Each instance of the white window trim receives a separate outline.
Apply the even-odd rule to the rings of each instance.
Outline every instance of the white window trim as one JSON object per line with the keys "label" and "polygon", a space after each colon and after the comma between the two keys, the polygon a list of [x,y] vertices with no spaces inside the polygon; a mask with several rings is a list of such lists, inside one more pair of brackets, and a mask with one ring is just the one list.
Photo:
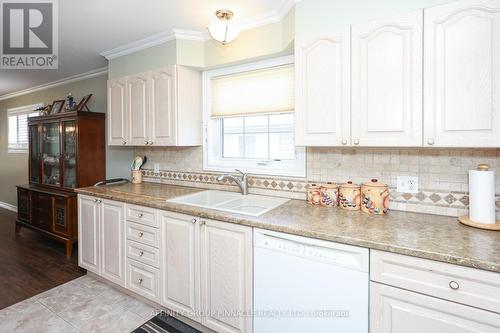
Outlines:
{"label": "white window trim", "polygon": [[[8,137],[10,128],[9,127],[9,117],[14,114],[16,115],[29,114],[34,112],[34,110],[44,105],[40,102],[35,104],[22,106],[21,107],[11,108],[6,110],[7,118],[7,153],[12,154],[28,154],[29,152],[29,144],[28,142],[28,147],[26,149],[16,148],[10,148],[9,145],[9,139]],[[28,129],[28,139],[29,137],[29,127]]]}
{"label": "white window trim", "polygon": [[294,56],[286,56],[277,58],[240,65],[211,70],[203,72],[203,170],[208,171],[233,172],[236,167],[248,173],[255,174],[296,177],[306,177],[306,151],[305,147],[295,147],[297,158],[292,163],[267,161],[262,165],[257,165],[257,160],[251,160],[220,158],[210,156],[209,151],[210,146],[208,139],[214,137],[214,128],[213,121],[210,117],[211,99],[211,81],[212,77],[256,70],[285,65],[294,63]]}

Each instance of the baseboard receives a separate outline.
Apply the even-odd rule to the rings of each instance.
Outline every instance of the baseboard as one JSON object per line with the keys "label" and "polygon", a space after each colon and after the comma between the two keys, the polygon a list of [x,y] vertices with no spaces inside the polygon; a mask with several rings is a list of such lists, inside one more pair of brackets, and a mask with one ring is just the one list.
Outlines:
{"label": "baseboard", "polygon": [[17,212],[17,206],[16,206],[3,202],[0,201],[0,208],[2,208],[15,212]]}

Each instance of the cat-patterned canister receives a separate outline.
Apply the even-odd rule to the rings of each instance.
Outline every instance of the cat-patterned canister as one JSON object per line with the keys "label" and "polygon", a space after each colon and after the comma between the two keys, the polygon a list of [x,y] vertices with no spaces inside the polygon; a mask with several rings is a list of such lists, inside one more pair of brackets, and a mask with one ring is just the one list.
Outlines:
{"label": "cat-patterned canister", "polygon": [[311,184],[308,186],[307,195],[307,200],[309,204],[316,205],[321,205],[321,187],[316,185],[317,184]]}
{"label": "cat-patterned canister", "polygon": [[352,181],[348,181],[348,182],[339,186],[339,207],[346,210],[359,210],[361,201],[360,192],[360,186],[352,183]]}
{"label": "cat-patterned canister", "polygon": [[336,207],[338,203],[338,187],[337,185],[332,183],[333,182],[328,182],[328,183],[321,186],[321,205],[327,207]]}
{"label": "cat-patterned canister", "polygon": [[387,214],[389,209],[389,190],[386,184],[379,183],[377,179],[372,179],[371,181],[366,183],[361,186],[361,198],[362,196],[361,208],[363,212],[374,214]]}

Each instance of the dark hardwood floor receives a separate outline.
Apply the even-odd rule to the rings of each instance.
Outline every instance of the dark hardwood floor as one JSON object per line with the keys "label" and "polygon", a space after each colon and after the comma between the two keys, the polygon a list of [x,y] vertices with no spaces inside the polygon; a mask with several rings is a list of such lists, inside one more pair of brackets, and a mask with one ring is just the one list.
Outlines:
{"label": "dark hardwood floor", "polygon": [[76,278],[85,274],[85,270],[78,267],[77,258],[77,249],[75,248],[71,259],[66,259],[65,249],[63,244],[25,228],[21,229],[19,236],[15,237],[15,225],[16,213],[0,208],[0,309],[4,308]]}

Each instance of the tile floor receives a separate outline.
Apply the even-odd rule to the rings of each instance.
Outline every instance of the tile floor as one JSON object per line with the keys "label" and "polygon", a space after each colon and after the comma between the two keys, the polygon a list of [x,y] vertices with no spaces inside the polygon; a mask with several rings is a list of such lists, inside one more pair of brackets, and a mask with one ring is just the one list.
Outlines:
{"label": "tile floor", "polygon": [[136,299],[89,276],[83,276],[4,309],[0,311],[0,332],[31,333],[86,332],[129,333],[157,314],[154,308]]}

